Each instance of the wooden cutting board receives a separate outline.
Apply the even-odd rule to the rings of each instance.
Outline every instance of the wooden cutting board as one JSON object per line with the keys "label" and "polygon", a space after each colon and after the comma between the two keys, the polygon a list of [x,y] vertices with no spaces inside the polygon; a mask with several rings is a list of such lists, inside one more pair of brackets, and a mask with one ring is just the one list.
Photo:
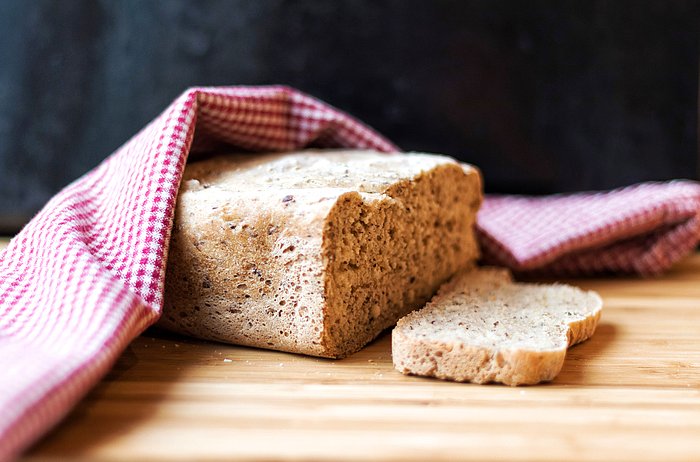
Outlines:
{"label": "wooden cutting board", "polygon": [[359,353],[343,360],[327,360],[206,342],[150,331],[133,342],[109,373],[56,430],[43,439],[24,457],[28,460],[60,459],[177,460],[547,460],[556,461],[579,460],[700,460],[700,255],[694,255],[663,278],[649,280],[618,278],[571,281],[585,288],[599,290],[606,304],[598,332],[591,340],[571,349],[560,376],[550,384],[521,388],[459,384],[402,375],[392,369],[389,335],[385,335]]}

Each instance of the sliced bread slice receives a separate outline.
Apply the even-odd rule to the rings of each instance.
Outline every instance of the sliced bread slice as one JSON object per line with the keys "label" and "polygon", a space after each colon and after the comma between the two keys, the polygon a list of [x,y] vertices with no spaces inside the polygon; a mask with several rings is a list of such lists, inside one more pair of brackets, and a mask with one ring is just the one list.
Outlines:
{"label": "sliced bread slice", "polygon": [[552,380],[560,372],[568,347],[585,340],[593,335],[601,314],[602,300],[596,293],[561,284],[545,285],[513,283],[508,273],[497,269],[482,269],[460,273],[442,287],[436,296],[425,307],[402,318],[392,332],[392,352],[394,365],[401,373],[435,377],[463,382],[485,383],[498,382],[513,386]]}

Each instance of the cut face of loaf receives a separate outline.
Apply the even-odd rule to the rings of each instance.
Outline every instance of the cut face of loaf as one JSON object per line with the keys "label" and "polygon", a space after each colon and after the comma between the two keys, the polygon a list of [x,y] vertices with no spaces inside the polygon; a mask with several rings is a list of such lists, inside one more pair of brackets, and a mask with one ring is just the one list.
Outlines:
{"label": "cut face of loaf", "polygon": [[543,285],[512,283],[509,274],[501,270],[489,269],[462,272],[446,284],[426,307],[401,319],[392,333],[392,356],[395,367],[403,373],[479,383],[500,382],[509,385],[533,384],[554,379],[562,367],[567,348],[593,336],[602,308],[602,301],[597,294],[564,285]]}
{"label": "cut face of loaf", "polygon": [[481,202],[480,172],[446,157],[422,154],[385,154],[368,151],[304,151],[295,153],[260,155],[227,155],[193,163],[186,168],[177,204],[166,275],[164,311],[160,324],[169,329],[189,335],[231,343],[330,357],[341,357],[357,351],[403,315],[423,305],[455,272],[472,266],[478,255],[473,229],[476,214]]}

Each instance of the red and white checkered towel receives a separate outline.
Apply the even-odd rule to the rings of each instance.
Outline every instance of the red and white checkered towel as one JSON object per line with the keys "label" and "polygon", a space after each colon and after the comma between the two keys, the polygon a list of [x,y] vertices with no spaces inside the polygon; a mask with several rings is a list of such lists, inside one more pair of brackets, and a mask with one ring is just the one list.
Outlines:
{"label": "red and white checkered towel", "polygon": [[666,270],[696,247],[700,238],[700,184],[689,181],[675,181],[666,183],[644,183],[604,193],[586,193],[541,197],[495,196],[487,197],[479,213],[477,230],[483,251],[483,260],[491,264],[506,266],[520,272],[571,276],[606,273],[634,273],[645,276],[654,276]]}
{"label": "red and white checkered towel", "polygon": [[[285,87],[192,88],[102,164],[57,194],[0,255],[0,460],[9,459],[28,446],[63,417],[82,396],[104,375],[129,342],[157,319],[161,310],[164,270],[177,190],[189,151],[220,143],[250,150],[288,150],[307,146],[372,148],[383,151],[397,151],[395,146],[357,121],[322,102]],[[479,228],[487,260],[526,270],[544,267],[566,272],[629,271],[654,275],[690,251],[698,241],[699,186],[689,182],[640,186],[604,195],[588,195],[535,199],[501,197],[488,199],[480,216]]]}

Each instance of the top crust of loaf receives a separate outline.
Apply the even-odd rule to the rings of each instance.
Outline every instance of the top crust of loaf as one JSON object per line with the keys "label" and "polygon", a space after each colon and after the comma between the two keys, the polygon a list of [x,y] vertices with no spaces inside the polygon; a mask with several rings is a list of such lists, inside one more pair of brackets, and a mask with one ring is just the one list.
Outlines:
{"label": "top crust of loaf", "polygon": [[530,384],[553,379],[560,370],[568,347],[589,338],[593,334],[601,313],[602,301],[596,293],[561,284],[547,285],[512,283],[506,273],[491,269],[463,272],[453,278],[425,308],[410,314],[400,320],[393,332],[394,362],[397,368],[403,372],[455,380],[482,383],[493,381],[511,385]]}
{"label": "top crust of loaf", "polygon": [[348,192],[384,194],[392,184],[403,179],[411,178],[445,164],[458,165],[467,173],[476,171],[473,166],[458,163],[452,158],[440,155],[417,153],[380,153],[373,151],[341,150],[306,150],[301,152],[247,155],[239,154],[219,156],[189,165],[183,175],[183,191],[196,191],[213,186],[221,191],[230,192],[261,191],[271,188],[282,190],[319,189],[335,189]]}
{"label": "top crust of loaf", "polygon": [[190,335],[234,343],[329,357],[342,357],[357,350],[406,313],[424,304],[444,281],[460,270],[472,266],[479,254],[472,228],[481,199],[481,183],[479,171],[445,156],[422,154],[395,154],[344,150],[336,151],[305,151],[281,154],[225,155],[191,163],[185,171],[177,205],[166,275],[166,293],[161,326]]}

